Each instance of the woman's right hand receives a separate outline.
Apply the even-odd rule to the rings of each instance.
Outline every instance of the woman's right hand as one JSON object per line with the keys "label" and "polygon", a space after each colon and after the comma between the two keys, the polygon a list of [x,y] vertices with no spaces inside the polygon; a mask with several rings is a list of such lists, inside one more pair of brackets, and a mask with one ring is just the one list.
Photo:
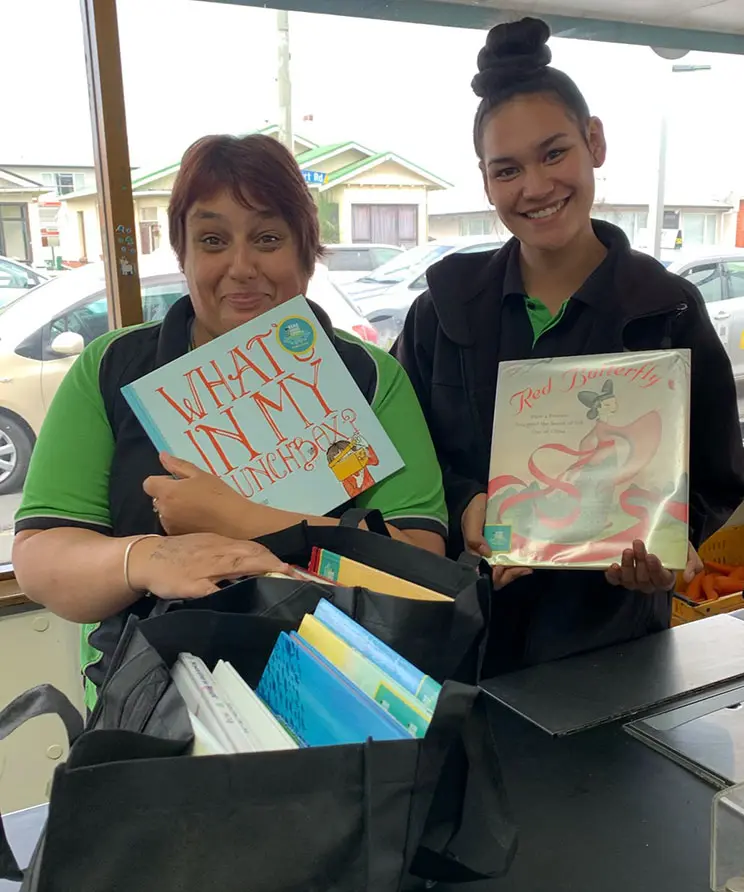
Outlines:
{"label": "woman's right hand", "polygon": [[205,597],[218,591],[217,582],[276,572],[293,575],[291,568],[259,543],[232,539],[212,533],[195,533],[168,537],[149,537],[136,542],[131,550],[129,561],[129,579],[134,590],[150,592],[158,597],[165,599]]}
{"label": "woman's right hand", "polygon": [[[483,534],[485,524],[487,497],[486,493],[480,493],[473,498],[463,513],[461,527],[466,550],[471,553],[486,558],[490,557],[491,550]],[[532,569],[521,567],[513,567],[493,566],[492,571],[493,584],[495,589],[501,589],[518,578],[531,575]]]}

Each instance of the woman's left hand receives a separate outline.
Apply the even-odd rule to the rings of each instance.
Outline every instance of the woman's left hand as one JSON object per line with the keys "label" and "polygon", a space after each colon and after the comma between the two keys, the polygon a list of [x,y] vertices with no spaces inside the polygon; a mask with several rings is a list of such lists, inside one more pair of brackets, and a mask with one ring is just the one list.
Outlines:
{"label": "woman's left hand", "polygon": [[251,511],[259,511],[264,507],[252,503],[219,478],[200,469],[190,462],[162,453],[159,457],[164,468],[171,476],[151,476],[144,481],[143,490],[153,501],[153,509],[159,516],[164,530],[171,535],[208,532],[239,539],[249,538],[243,528]]}
{"label": "woman's left hand", "polygon": [[[664,568],[656,555],[648,554],[643,541],[635,540],[632,548],[624,550],[620,566],[614,563],[604,576],[611,585],[620,586],[632,591],[638,591],[649,594],[659,591],[671,591],[675,586],[676,574]],[[688,559],[683,578],[688,583],[704,569],[703,563],[694,548],[688,544]]]}

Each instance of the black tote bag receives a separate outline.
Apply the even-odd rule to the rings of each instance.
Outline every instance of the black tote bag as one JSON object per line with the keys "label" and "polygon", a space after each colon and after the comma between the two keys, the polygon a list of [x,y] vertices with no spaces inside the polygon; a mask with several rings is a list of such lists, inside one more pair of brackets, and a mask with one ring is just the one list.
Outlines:
{"label": "black tote bag", "polygon": [[[509,869],[516,841],[486,717],[485,695],[460,682],[445,685],[427,738],[232,756],[186,757],[192,737],[186,708],[170,678],[170,667],[180,651],[189,650],[212,667],[218,658],[230,660],[251,685],[255,685],[279,632],[296,625],[271,618],[192,610],[178,611],[143,621],[130,619],[86,731],[74,741],[67,761],[54,774],[47,827],[24,879],[23,892],[68,892],[75,889],[137,892],[246,892],[411,892],[441,880],[456,882],[500,875]],[[46,711],[59,712],[59,699],[49,707],[44,687],[22,696],[0,715],[0,739],[25,718]],[[4,836],[0,835],[0,861],[6,876],[16,867]],[[479,843],[468,837],[477,823]]]}
{"label": "black tote bag", "polygon": [[[492,591],[490,568],[467,555],[459,563],[389,537],[380,512],[367,512],[354,509],[344,515],[339,526],[313,526],[303,523],[265,537],[259,540],[281,559],[291,564],[307,566],[313,547],[324,548],[451,597],[452,601],[423,601],[384,595],[362,587],[348,588],[305,581],[270,578],[250,579],[235,583],[207,599],[181,602],[159,601],[155,614],[181,608],[240,612],[269,616],[298,623],[306,613],[313,612],[319,600],[324,597],[439,683],[448,678],[471,684],[478,683],[487,641]],[[369,530],[357,528],[362,519],[366,520]]]}

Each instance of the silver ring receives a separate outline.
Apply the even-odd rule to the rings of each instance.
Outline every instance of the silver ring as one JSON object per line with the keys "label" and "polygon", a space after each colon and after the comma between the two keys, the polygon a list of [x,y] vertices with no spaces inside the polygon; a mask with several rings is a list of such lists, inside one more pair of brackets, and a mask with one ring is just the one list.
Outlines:
{"label": "silver ring", "polygon": [[152,499],[152,509],[154,513],[159,514],[159,510],[157,506],[158,501],[157,497],[156,497]]}

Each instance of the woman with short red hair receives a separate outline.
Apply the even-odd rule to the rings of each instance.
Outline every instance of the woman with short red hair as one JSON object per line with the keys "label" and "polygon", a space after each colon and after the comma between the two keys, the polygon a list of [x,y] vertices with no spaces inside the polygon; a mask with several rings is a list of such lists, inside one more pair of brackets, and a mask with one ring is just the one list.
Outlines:
{"label": "woman with short red hair", "polygon": [[[185,153],[169,205],[170,240],[187,280],[189,293],[171,307],[164,320],[108,333],[87,346],[65,378],[51,406],[33,455],[16,524],[13,564],[26,595],[69,620],[84,624],[83,653],[87,703],[90,709],[128,614],[147,614],[146,592],[163,598],[202,597],[215,591],[220,580],[282,569],[282,563],[252,539],[306,520],[316,524],[337,524],[339,519],[278,510],[250,501],[217,478],[171,456],[159,456],[120,392],[123,386],[306,291],[321,249],[316,207],[295,160],[286,148],[270,137],[255,134],[247,137],[211,136],[199,140]],[[353,500],[358,507],[380,510],[393,536],[442,554],[447,523],[440,469],[420,408],[405,372],[392,356],[334,328],[323,310],[313,305],[314,312],[403,459],[405,468]],[[154,507],[164,535],[152,535]]]}

